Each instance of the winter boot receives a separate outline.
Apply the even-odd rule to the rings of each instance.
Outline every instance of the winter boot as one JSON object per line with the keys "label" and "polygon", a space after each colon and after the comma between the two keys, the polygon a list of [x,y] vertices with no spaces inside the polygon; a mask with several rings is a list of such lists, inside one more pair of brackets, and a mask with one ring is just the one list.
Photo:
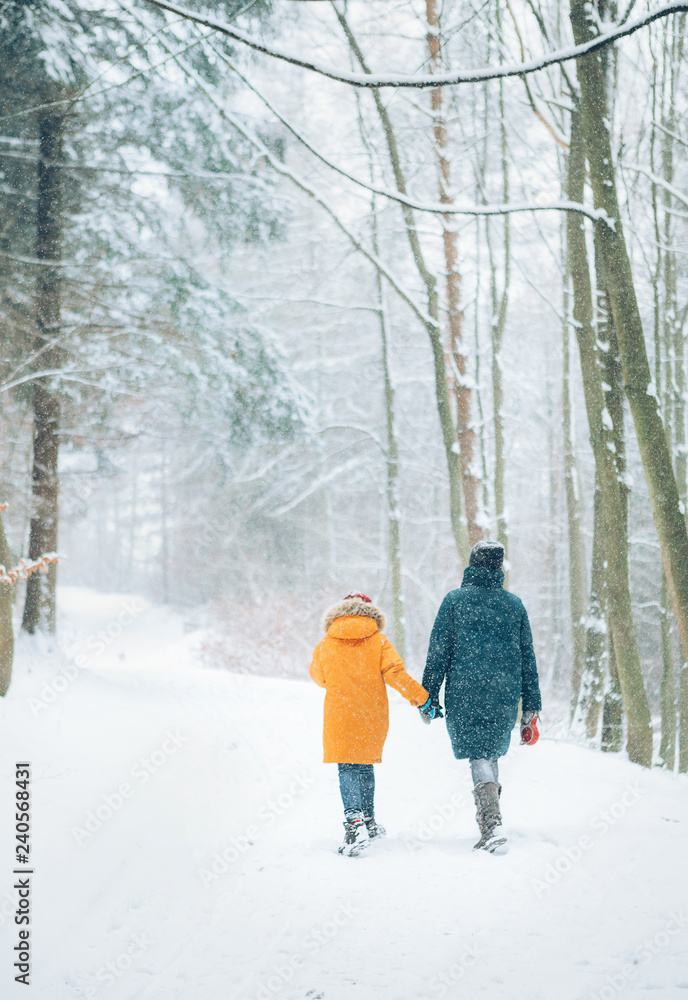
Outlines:
{"label": "winter boot", "polygon": [[371,840],[386,836],[386,829],[381,825],[377,823],[374,817],[364,817],[364,821],[367,829],[369,839]]}
{"label": "winter boot", "polygon": [[474,850],[482,849],[490,853],[506,853],[506,836],[504,836],[501,824],[502,820],[499,805],[499,796],[501,792],[501,786],[496,782],[489,781],[478,784],[474,790],[474,797],[477,809],[476,817],[481,833],[480,839],[474,846]]}
{"label": "winter boot", "polygon": [[345,832],[344,843],[338,848],[338,853],[348,856],[357,856],[369,846],[369,837],[367,827],[361,812],[349,814],[344,823]]}

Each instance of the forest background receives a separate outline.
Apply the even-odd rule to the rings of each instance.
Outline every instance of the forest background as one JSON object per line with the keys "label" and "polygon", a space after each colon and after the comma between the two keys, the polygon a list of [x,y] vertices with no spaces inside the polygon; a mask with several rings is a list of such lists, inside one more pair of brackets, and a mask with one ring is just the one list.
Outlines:
{"label": "forest background", "polygon": [[[688,771],[688,536],[686,530],[686,319],[688,315],[685,6],[535,0],[226,0],[188,10],[150,1],[36,0],[0,4],[0,563],[25,577],[43,555],[61,554],[24,581],[0,583],[0,658],[5,691],[10,680],[13,608],[17,628],[53,633],[58,627],[60,582],[142,594],[177,606],[190,623],[205,626],[204,657],[210,665],[304,677],[324,606],[350,589],[368,591],[388,611],[390,635],[414,671],[421,669],[431,624],[442,596],[458,584],[470,545],[482,537],[500,539],[507,549],[508,585],[525,600],[549,702],[570,717],[573,735],[633,759]],[[612,33],[628,36],[572,59],[570,49]],[[560,54],[543,69],[530,64],[544,53]]]}

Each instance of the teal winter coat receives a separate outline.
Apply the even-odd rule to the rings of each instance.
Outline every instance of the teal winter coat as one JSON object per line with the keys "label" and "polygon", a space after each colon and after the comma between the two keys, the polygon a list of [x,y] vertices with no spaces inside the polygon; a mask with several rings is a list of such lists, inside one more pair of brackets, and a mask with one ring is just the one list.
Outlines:
{"label": "teal winter coat", "polygon": [[523,711],[541,709],[541,698],[529,619],[523,603],[516,595],[503,590],[503,571],[470,565],[465,571],[461,588],[448,593],[439,609],[430,639],[427,661],[422,683],[434,702],[438,700],[441,685],[445,682],[444,705],[447,726],[455,758],[497,758],[507,753],[521,698]]}

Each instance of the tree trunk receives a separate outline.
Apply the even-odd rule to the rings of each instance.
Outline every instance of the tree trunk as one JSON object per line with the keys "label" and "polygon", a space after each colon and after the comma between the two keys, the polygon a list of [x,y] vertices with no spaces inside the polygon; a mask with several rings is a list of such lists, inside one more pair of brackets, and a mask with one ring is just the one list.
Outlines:
{"label": "tree trunk", "polygon": [[[662,305],[666,308],[667,294],[661,300],[660,289],[662,279],[664,246],[669,253],[671,235],[667,238],[661,234],[657,183],[653,181],[651,187],[651,200],[656,250],[656,263],[652,277],[654,328],[654,376],[656,391],[662,405],[662,414],[667,440],[673,440],[671,377],[671,351],[667,351],[666,326],[663,322]],[[674,770],[676,757],[677,715],[676,686],[672,644],[669,601],[665,575],[663,569],[661,573],[659,618],[662,671],[660,690],[661,733],[659,757],[664,767]],[[650,136],[650,167],[653,177],[657,173],[655,160],[656,124],[659,120],[667,127],[664,112],[667,62],[666,37],[663,47],[663,70],[660,91],[658,95],[658,60],[653,60],[652,93],[652,126]],[[666,181],[667,159],[664,152],[664,143],[671,139],[662,132],[662,164]],[[663,199],[664,211],[669,207],[666,190]],[[666,373],[663,377],[663,357],[666,363]],[[661,28],[666,36],[666,22]]]}
{"label": "tree trunk", "polygon": [[662,666],[662,674],[660,688],[661,734],[659,756],[664,767],[673,772],[675,766],[676,750],[677,720],[676,686],[674,668],[666,582],[663,573],[660,597],[660,619]]}
{"label": "tree trunk", "polygon": [[[4,696],[7,692],[11,682],[14,646],[14,639],[12,617],[12,586],[0,582],[0,696]],[[2,516],[0,513],[0,564],[7,570],[11,568],[13,563],[5,532]]]}
{"label": "tree trunk", "polygon": [[[620,688],[628,721],[628,750],[631,760],[650,767],[652,758],[652,736],[650,712],[644,687],[634,631],[628,572],[628,555],[624,506],[614,454],[613,425],[605,404],[593,318],[592,290],[583,219],[569,212],[567,223],[568,266],[573,286],[574,302],[573,312],[580,354],[586,409],[599,486],[605,537],[607,617],[616,655]],[[579,115],[573,111],[569,163],[568,194],[569,200],[583,202],[585,181],[585,146]]]}
{"label": "tree trunk", "polygon": [[587,597],[586,590],[585,552],[582,530],[582,515],[578,471],[573,446],[572,414],[570,393],[569,292],[566,283],[565,292],[563,334],[563,370],[562,393],[564,447],[564,479],[567,513],[569,560],[569,603],[571,623],[572,647],[571,692],[571,716],[573,717],[579,698],[581,684],[586,662],[586,628],[585,617]]}
{"label": "tree trunk", "polygon": [[679,732],[678,751],[679,759],[678,768],[679,772],[688,772],[688,664],[683,656],[679,676]]}
{"label": "tree trunk", "polygon": [[[400,525],[398,492],[399,457],[394,425],[395,415],[395,395],[391,377],[388,333],[382,274],[376,269],[376,285],[381,338],[384,391],[384,404],[387,442],[386,455],[386,491],[388,555],[388,563],[391,580],[392,615],[394,644],[402,659],[406,660],[406,635],[400,545]],[[377,217],[373,205],[373,250],[378,257]]]}
{"label": "tree trunk", "polygon": [[[655,525],[660,543],[667,584],[679,631],[685,659],[688,655],[688,537],[671,456],[652,381],[640,314],[619,209],[607,108],[604,69],[597,53],[576,60],[577,75],[581,93],[582,125],[590,168],[590,175],[595,207],[606,211],[610,224],[598,223],[600,254],[618,338],[626,392],[629,401],[650,498]],[[585,42],[597,33],[590,16],[590,5],[584,0],[571,0],[570,15],[576,45]],[[688,768],[688,732],[686,732],[685,764]],[[620,678],[622,690],[624,686],[623,672],[620,665]],[[633,724],[629,714],[629,736]]]}
{"label": "tree trunk", "polygon": [[596,480],[594,503],[594,515],[590,595],[586,625],[586,653],[585,672],[581,687],[581,714],[585,721],[586,735],[591,740],[597,736],[601,708],[604,700],[604,685],[608,656],[608,631],[605,613],[605,582],[604,527],[599,487]]}
{"label": "tree trunk", "polygon": [[[476,475],[473,464],[476,439],[472,418],[472,391],[467,376],[467,355],[463,340],[463,313],[460,306],[461,276],[457,269],[458,256],[456,222],[452,216],[443,216],[442,220],[445,267],[445,287],[449,329],[449,344],[450,364],[453,369],[452,388],[456,403],[456,425],[462,476],[464,507],[468,539],[472,545],[482,538],[483,532],[478,522],[480,477]],[[447,127],[443,117],[443,92],[440,86],[430,91],[434,138],[434,150],[437,163],[440,202],[449,206],[454,205],[451,193],[451,167],[446,153],[447,141]],[[440,28],[436,0],[426,0],[427,38],[431,72],[440,68]]]}
{"label": "tree trunk", "polygon": [[[452,415],[448,385],[448,374],[439,326],[439,304],[436,279],[427,266],[417,232],[413,211],[405,206],[401,206],[407,236],[416,268],[426,288],[429,321],[426,325],[426,331],[430,339],[433,357],[435,394],[448,471],[450,502],[450,523],[460,562],[467,565],[470,547],[463,511],[463,489],[460,457]],[[371,90],[384,134],[397,190],[404,195],[408,193],[402,168],[396,136],[389,116],[378,89]],[[335,14],[345,34],[352,51],[364,72],[370,74],[370,70],[360,47],[344,15],[334,7]]]}
{"label": "tree trunk", "polygon": [[623,698],[618,671],[618,662],[616,657],[613,636],[610,636],[609,643],[608,672],[607,687],[605,692],[602,727],[601,749],[606,752],[620,752],[623,746]]}
{"label": "tree trunk", "polygon": [[474,323],[475,379],[475,396],[479,430],[478,434],[482,481],[482,493],[481,497],[482,507],[481,513],[483,522],[488,518],[489,500],[488,473],[485,434],[485,415],[482,401],[481,380],[480,308],[480,280],[481,266],[480,243],[480,220],[476,220],[475,239],[476,276]]}
{"label": "tree trunk", "polygon": [[[685,355],[683,324],[679,318],[677,287],[677,264],[674,246],[674,230],[673,199],[669,190],[663,187],[664,229],[663,237],[664,307],[664,342],[667,361],[666,396],[671,398],[672,425],[667,434],[667,441],[672,442],[680,509],[685,517],[688,512],[688,499],[685,398],[686,394]],[[664,26],[665,37],[664,54],[668,84],[667,105],[662,114],[664,129],[662,133],[662,176],[669,186],[675,182],[674,155],[674,135],[677,130],[676,99],[684,51],[685,13],[677,17],[668,19]],[[684,647],[680,672],[679,731],[679,772],[688,771],[688,680],[685,663],[688,653]],[[666,706],[668,727],[667,744],[671,741],[671,727],[675,720],[672,708],[673,671],[666,681]],[[670,35],[670,44],[666,42],[666,34]]]}
{"label": "tree trunk", "polygon": [[562,623],[565,617],[563,606],[563,578],[560,554],[562,547],[562,485],[561,452],[557,421],[554,416],[558,401],[557,382],[551,384],[552,395],[548,404],[549,418],[549,492],[548,551],[550,632],[552,642],[551,681],[554,686],[558,686],[562,671],[565,652],[562,630]]}
{"label": "tree trunk", "polygon": [[[491,372],[492,380],[494,447],[495,451],[494,480],[494,494],[497,540],[503,545],[506,557],[508,560],[508,528],[505,505],[505,453],[503,407],[503,386],[500,356],[503,340],[506,312],[507,293],[505,289],[499,310],[495,315],[496,319],[491,328]],[[505,221],[505,241],[508,241],[508,215]],[[495,293],[493,302],[497,297]]]}
{"label": "tree trunk", "polygon": [[[493,398],[493,420],[495,457],[494,476],[494,495],[497,539],[503,546],[508,561],[508,528],[505,504],[505,452],[503,410],[503,384],[500,358],[506,324],[511,268],[510,245],[510,215],[506,214],[503,221],[504,278],[501,297],[497,289],[497,265],[490,237],[490,221],[486,218],[486,239],[490,260],[492,311],[491,336],[492,351],[491,366]],[[503,93],[503,83],[500,79],[499,88],[500,135],[502,180],[502,200],[505,205],[509,200],[509,179]],[[508,572],[505,568],[505,587],[508,581]]]}
{"label": "tree trunk", "polygon": [[[59,339],[61,303],[61,282],[59,265],[62,244],[61,191],[60,169],[52,164],[62,160],[63,117],[49,113],[39,119],[39,150],[36,231],[36,259],[47,263],[38,265],[36,300],[37,331],[36,350],[41,350],[41,368],[58,368],[62,352],[55,342]],[[32,490],[33,505],[29,543],[28,559],[37,559],[43,554],[57,550],[58,512],[58,439],[60,423],[60,400],[58,394],[46,379],[33,385],[34,426]],[[35,573],[28,578],[22,624],[22,628],[30,633],[40,630],[54,632],[56,625],[55,591],[56,583],[56,564],[50,564],[47,574]]]}
{"label": "tree trunk", "polygon": [[[677,286],[677,262],[674,248],[674,206],[671,192],[664,186],[662,193],[664,220],[663,244],[664,286],[665,297],[664,308],[664,337],[667,356],[673,355],[671,389],[673,406],[673,453],[675,457],[675,469],[680,501],[684,516],[687,512],[687,468],[685,418],[685,395],[686,385],[683,329],[679,317]],[[685,14],[679,17],[667,19],[663,27],[665,35],[664,56],[668,78],[668,93],[662,115],[663,128],[661,154],[663,178],[669,187],[675,183],[674,152],[675,141],[673,137],[678,127],[676,112],[676,95],[683,56],[683,35],[685,28]],[[670,45],[666,44],[666,33],[670,34]]]}
{"label": "tree trunk", "polygon": [[[626,550],[628,550],[628,506],[629,490],[627,482],[623,382],[623,375],[613,317],[604,281],[604,277],[598,245],[598,233],[594,233],[594,246],[597,301],[597,340],[602,370],[605,404],[611,420],[614,462],[621,496],[623,522]],[[611,725],[615,726],[621,741],[623,707],[619,697],[618,667],[616,663],[612,636],[609,643],[609,670],[610,682],[605,692],[603,718],[612,719]]]}

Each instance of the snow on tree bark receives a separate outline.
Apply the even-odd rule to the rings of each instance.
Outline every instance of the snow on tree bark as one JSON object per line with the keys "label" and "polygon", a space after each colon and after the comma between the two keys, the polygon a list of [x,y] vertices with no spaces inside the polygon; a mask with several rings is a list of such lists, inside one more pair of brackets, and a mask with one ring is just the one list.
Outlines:
{"label": "snow on tree bark", "polygon": [[570,385],[570,344],[569,340],[570,314],[570,300],[567,271],[564,267],[565,282],[564,295],[562,396],[564,447],[563,456],[569,551],[569,601],[572,641],[571,714],[572,718],[577,706],[586,659],[586,627],[585,623],[587,596],[584,541],[582,531],[582,509],[578,469],[573,445],[572,408]]}
{"label": "snow on tree bark", "polygon": [[[688,657],[688,534],[680,503],[678,487],[653,385],[631,267],[620,217],[616,187],[616,179],[607,112],[605,77],[599,55],[589,55],[577,61],[577,75],[581,93],[582,129],[584,134],[595,206],[606,211],[613,224],[599,224],[599,250],[618,337],[626,394],[628,398],[646,478],[654,520],[660,542],[669,592],[684,652],[684,657]],[[589,5],[582,0],[571,0],[570,15],[576,42],[580,43],[594,36]],[[688,742],[684,764],[688,769]],[[624,682],[620,669],[622,689]]]}
{"label": "snow on tree bark", "polygon": [[[605,528],[606,585],[608,620],[617,660],[620,685],[628,722],[628,750],[631,760],[650,767],[652,759],[652,737],[651,718],[640,665],[633,620],[628,571],[628,549],[624,505],[614,455],[608,445],[613,443],[612,435],[604,421],[605,402],[593,318],[593,302],[589,265],[583,225],[572,217],[567,217],[568,264],[573,288],[573,312],[580,355],[587,416],[599,485],[602,512]],[[577,114],[572,114],[569,166],[569,193],[583,194],[585,179],[585,156],[586,146],[581,122]]]}

